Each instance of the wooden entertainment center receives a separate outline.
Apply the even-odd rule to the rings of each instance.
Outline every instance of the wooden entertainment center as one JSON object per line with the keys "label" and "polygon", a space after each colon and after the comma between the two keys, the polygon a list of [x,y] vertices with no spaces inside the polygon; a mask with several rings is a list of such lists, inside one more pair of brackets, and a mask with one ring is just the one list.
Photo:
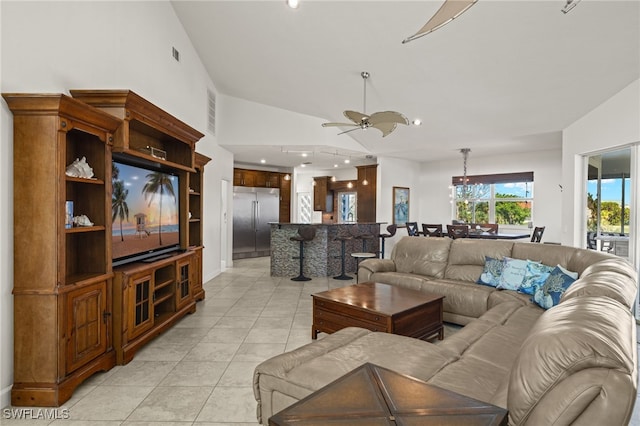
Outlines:
{"label": "wooden entertainment center", "polygon": [[[10,402],[16,406],[59,406],[69,399],[77,386],[93,374],[130,361],[140,347],[171,326],[183,316],[196,311],[196,301],[205,297],[202,285],[203,225],[203,171],[210,158],[195,152],[196,142],[204,135],[129,90],[70,90],[72,97],[61,94],[2,94],[13,115],[14,149],[14,381]],[[179,248],[157,260],[139,261],[112,267],[112,157],[114,152],[169,170],[179,176]],[[75,160],[84,157],[93,171],[92,178],[67,176],[66,169]],[[69,225],[65,208],[69,201],[73,203],[73,215],[86,215],[90,222],[81,226]]]}

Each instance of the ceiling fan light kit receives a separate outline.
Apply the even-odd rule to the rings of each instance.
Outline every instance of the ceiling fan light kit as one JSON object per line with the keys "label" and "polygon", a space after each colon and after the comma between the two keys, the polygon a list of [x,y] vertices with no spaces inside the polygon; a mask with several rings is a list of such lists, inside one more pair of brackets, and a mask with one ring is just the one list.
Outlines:
{"label": "ceiling fan light kit", "polygon": [[377,112],[370,115],[366,115],[366,88],[367,80],[370,76],[369,72],[364,71],[360,73],[364,81],[363,112],[361,113],[356,111],[348,110],[344,111],[344,116],[353,122],[347,123],[331,122],[322,124],[323,127],[354,127],[351,129],[343,131],[339,134],[347,133],[358,129],[365,130],[371,127],[380,130],[383,138],[395,130],[398,124],[408,125],[409,121],[403,114],[393,111],[387,111]]}

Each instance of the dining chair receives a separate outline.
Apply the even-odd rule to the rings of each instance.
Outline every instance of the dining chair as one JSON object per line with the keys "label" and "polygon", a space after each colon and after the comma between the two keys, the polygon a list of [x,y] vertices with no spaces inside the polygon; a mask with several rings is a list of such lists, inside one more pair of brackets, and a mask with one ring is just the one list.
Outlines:
{"label": "dining chair", "polygon": [[420,234],[418,228],[417,222],[406,222],[406,226],[407,230],[409,236],[419,236]]}
{"label": "dining chair", "polygon": [[530,240],[532,242],[540,243],[543,234],[545,229],[544,225],[543,227],[535,227]]}
{"label": "dining chair", "polygon": [[428,224],[422,223],[422,228],[423,232],[421,233],[425,236],[430,237],[442,237],[443,235],[443,228],[441,224]]}
{"label": "dining chair", "polygon": [[597,250],[596,232],[590,231],[591,232],[587,232],[587,248],[593,250]]}
{"label": "dining chair", "polygon": [[464,238],[469,236],[469,226],[467,225],[447,225],[447,234],[451,239]]}
{"label": "dining chair", "polygon": [[485,232],[492,234],[497,234],[498,232],[498,224],[496,223],[472,223],[474,224],[470,224],[471,230],[478,229],[478,228],[484,231]]}

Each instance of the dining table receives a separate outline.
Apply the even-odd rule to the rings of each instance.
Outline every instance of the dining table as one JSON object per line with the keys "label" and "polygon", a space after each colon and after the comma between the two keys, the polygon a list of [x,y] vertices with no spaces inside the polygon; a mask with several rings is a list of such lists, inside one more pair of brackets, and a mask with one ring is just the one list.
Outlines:
{"label": "dining table", "polygon": [[493,233],[482,231],[483,232],[470,231],[467,238],[486,239],[502,239],[509,240],[524,239],[528,239],[531,237],[529,233],[503,233],[499,232],[497,233]]}

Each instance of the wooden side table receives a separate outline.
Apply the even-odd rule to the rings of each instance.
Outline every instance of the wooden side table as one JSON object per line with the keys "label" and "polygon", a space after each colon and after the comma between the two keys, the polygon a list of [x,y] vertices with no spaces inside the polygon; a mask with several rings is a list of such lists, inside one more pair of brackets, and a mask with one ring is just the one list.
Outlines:
{"label": "wooden side table", "polygon": [[431,385],[417,379],[368,363],[361,366],[271,417],[267,423],[271,426],[304,425],[352,425],[356,424],[377,425],[428,425],[451,426],[467,425],[478,426],[506,426],[508,422],[508,410]]}

